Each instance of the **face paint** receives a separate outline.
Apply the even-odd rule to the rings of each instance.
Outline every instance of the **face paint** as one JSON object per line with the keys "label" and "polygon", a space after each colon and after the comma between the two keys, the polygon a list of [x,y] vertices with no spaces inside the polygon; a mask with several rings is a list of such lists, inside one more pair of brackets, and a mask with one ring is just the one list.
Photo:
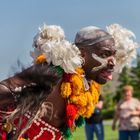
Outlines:
{"label": "face paint", "polygon": [[[101,65],[96,67],[92,68],[92,71],[97,71],[105,67],[106,67],[109,62],[109,58],[104,59],[106,58],[102,58],[93,53],[92,52],[92,57],[96,60],[101,63]],[[111,58],[111,62],[115,65],[116,63],[116,59],[113,57],[109,57]]]}
{"label": "face paint", "polygon": [[98,70],[103,68],[107,66],[108,62],[108,59],[102,58],[93,53],[92,54],[93,59],[94,59],[101,63],[101,65],[96,67],[94,67],[93,66],[92,71],[98,71]]}

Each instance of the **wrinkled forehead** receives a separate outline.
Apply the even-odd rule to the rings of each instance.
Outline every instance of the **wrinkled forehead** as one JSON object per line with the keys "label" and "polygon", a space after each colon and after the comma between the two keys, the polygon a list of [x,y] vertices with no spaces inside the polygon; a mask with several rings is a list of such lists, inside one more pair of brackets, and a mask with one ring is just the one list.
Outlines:
{"label": "wrinkled forehead", "polygon": [[111,50],[116,50],[115,43],[114,39],[113,38],[107,39],[99,42],[88,47],[90,48],[97,49],[97,50],[101,49],[102,51],[102,49]]}
{"label": "wrinkled forehead", "polygon": [[85,44],[83,43],[78,46],[80,48],[78,49],[83,48],[85,49],[83,50],[88,50],[92,53],[97,52],[108,51],[109,53],[109,51],[113,54],[117,53],[116,52],[115,42],[113,38],[109,38],[111,39],[107,39],[102,41],[101,40],[97,43],[92,44],[91,42],[90,46],[87,42]]}
{"label": "wrinkled forehead", "polygon": [[106,54],[108,56],[114,56],[116,53],[116,49],[115,44],[113,39],[108,39],[110,40],[105,40],[93,45],[84,47],[86,51],[87,50],[89,53],[94,53],[98,55],[99,56],[102,54]]}

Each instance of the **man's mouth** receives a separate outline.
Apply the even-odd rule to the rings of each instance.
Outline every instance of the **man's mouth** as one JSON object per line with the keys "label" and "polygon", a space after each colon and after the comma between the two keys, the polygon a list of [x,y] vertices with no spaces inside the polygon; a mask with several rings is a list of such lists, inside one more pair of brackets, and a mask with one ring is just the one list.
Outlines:
{"label": "man's mouth", "polygon": [[112,80],[113,77],[112,74],[113,71],[111,70],[103,70],[100,74],[100,76],[107,80]]}

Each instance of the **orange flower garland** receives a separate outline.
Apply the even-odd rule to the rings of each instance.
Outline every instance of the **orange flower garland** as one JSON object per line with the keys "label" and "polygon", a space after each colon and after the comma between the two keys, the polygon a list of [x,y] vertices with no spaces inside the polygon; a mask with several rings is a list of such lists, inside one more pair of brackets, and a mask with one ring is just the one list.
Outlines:
{"label": "orange flower garland", "polygon": [[[67,125],[70,126],[72,129],[72,122],[74,126],[74,121],[80,117],[80,116],[88,118],[91,116],[94,111],[95,106],[98,101],[98,100],[100,93],[100,85],[94,81],[91,81],[89,90],[87,91],[85,90],[84,83],[84,73],[83,69],[79,68],[75,71],[78,73],[72,74],[65,74],[64,77],[64,82],[62,82],[61,89],[61,93],[62,97],[66,99],[68,104],[66,105],[69,106],[75,106],[76,114],[76,115],[73,116],[73,123],[72,120],[67,118],[67,123],[69,122],[71,123]],[[70,114],[67,112],[72,110],[66,110],[66,113]]]}

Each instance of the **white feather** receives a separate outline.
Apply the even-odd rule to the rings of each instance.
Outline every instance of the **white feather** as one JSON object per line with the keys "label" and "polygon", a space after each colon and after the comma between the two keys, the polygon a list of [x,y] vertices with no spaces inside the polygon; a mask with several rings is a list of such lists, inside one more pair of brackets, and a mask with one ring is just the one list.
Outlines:
{"label": "white feather", "polygon": [[116,57],[116,62],[115,71],[117,72],[121,72],[122,68],[127,65],[130,66],[131,66],[132,61],[135,57],[136,59],[136,48],[138,48],[139,47],[137,43],[135,42],[134,41],[135,37],[136,38],[134,33],[131,31],[127,29],[122,27],[118,24],[113,24],[107,27],[107,31],[112,35],[115,41],[115,46],[117,51],[116,54],[115,59]]}
{"label": "white feather", "polygon": [[46,56],[46,60],[48,64],[52,63],[53,65],[62,67],[66,73],[75,73],[75,69],[78,67],[81,67],[83,60],[81,56],[80,51],[76,46],[71,44],[71,43],[64,39],[64,32],[61,27],[53,25],[49,26],[45,25],[39,29],[39,33],[35,36],[33,44],[34,50],[35,51],[31,52],[31,56],[34,60],[34,62],[39,55],[43,54]]}

